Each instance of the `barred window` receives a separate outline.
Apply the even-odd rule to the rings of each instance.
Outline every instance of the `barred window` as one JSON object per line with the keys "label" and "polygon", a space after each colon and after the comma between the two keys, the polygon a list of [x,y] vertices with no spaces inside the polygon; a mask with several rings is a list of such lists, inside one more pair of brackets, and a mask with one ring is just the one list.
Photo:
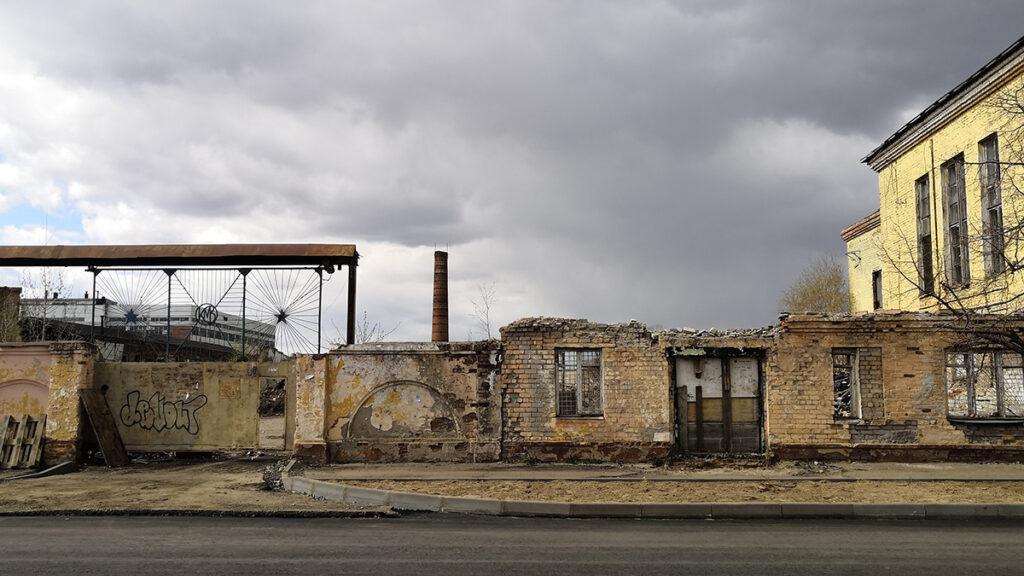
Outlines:
{"label": "barred window", "polygon": [[833,349],[832,354],[833,382],[834,403],[833,401],[834,416],[835,420],[860,418],[859,386],[857,381],[856,362],[857,354],[855,349]]}
{"label": "barred window", "polygon": [[1024,363],[1020,354],[1003,351],[954,351],[947,353],[946,371],[948,415],[952,417],[971,418],[1015,418],[1024,417]]}
{"label": "barred window", "polygon": [[603,395],[601,361],[601,350],[578,349],[574,350],[557,350],[557,386],[558,390],[557,407],[557,414],[562,417],[599,416],[603,415]]}

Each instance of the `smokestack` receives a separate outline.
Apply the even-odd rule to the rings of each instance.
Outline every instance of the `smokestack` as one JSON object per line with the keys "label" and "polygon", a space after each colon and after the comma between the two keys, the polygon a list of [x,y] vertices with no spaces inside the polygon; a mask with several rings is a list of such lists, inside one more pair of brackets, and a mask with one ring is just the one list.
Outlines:
{"label": "smokestack", "polygon": [[434,251],[434,275],[432,329],[432,342],[445,342],[449,341],[448,306],[448,253],[444,251]]}

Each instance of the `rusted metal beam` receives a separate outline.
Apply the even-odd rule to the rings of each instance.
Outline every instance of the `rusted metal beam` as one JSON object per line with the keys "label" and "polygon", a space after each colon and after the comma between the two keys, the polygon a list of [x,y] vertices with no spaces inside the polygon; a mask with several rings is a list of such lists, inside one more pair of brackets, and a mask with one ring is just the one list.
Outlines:
{"label": "rusted metal beam", "polygon": [[354,244],[151,244],[147,245],[108,245],[0,246],[0,267],[59,266],[109,267],[114,266],[254,266],[299,265],[336,267],[356,262],[359,257]]}

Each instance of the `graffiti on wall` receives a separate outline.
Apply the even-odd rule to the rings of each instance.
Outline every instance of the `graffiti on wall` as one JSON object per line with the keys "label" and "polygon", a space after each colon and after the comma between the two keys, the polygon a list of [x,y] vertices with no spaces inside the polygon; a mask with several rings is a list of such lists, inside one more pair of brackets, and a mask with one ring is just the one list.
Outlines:
{"label": "graffiti on wall", "polygon": [[120,416],[122,423],[128,427],[137,426],[144,430],[158,432],[169,430],[182,430],[191,435],[197,435],[199,431],[198,411],[206,405],[208,398],[204,395],[198,395],[185,400],[172,401],[165,398],[159,391],[154,393],[148,400],[142,399],[140,391],[134,390],[127,394],[125,404],[121,407]]}

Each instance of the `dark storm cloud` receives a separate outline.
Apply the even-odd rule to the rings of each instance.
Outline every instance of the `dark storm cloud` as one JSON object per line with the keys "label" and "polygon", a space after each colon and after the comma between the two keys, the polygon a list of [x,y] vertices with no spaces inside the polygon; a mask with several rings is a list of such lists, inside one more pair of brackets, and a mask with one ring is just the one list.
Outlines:
{"label": "dark storm cloud", "polygon": [[[107,232],[121,210],[144,210],[161,220],[142,237],[195,239],[219,226],[244,235],[244,223],[276,216],[274,223],[253,226],[260,240],[324,238],[418,246],[452,243],[454,275],[460,268],[467,282],[495,280],[506,299],[505,316],[541,313],[619,320],[634,317],[660,324],[749,325],[772,321],[779,292],[812,256],[842,250],[837,231],[877,206],[876,177],[858,160],[904,120],[1017,39],[1024,11],[1020,2],[707,2],[571,3],[236,3],[82,6],[40,3],[6,8],[0,18],[7,56],[108,114],[69,116],[78,129],[59,134],[84,160],[69,176],[87,190],[71,198],[85,213],[87,233],[102,240],[120,238]],[[406,300],[397,294],[376,302],[385,321],[408,319]],[[392,255],[374,259],[371,246],[367,266],[406,266]]]}

